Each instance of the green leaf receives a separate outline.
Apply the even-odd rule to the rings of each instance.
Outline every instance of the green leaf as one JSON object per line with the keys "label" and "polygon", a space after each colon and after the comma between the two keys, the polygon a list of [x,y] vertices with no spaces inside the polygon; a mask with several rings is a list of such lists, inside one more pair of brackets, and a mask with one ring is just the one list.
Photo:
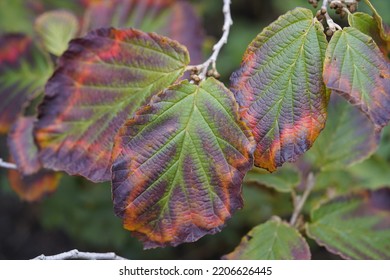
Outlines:
{"label": "green leaf", "polygon": [[314,18],[311,11],[303,8],[297,8],[282,16],[261,32],[249,46],[244,56],[241,68],[234,73],[231,78],[231,88],[240,106],[240,114],[252,130],[257,144],[255,152],[255,165],[273,171],[284,163],[294,161],[302,154],[310,148],[325,125],[328,98],[322,78],[323,60],[327,44],[322,25]]}
{"label": "green leaf", "polygon": [[290,192],[299,184],[301,180],[300,173],[296,169],[292,167],[284,166],[276,171],[275,173],[268,173],[262,169],[254,168],[250,171],[249,171],[245,177],[245,182],[251,184],[255,184],[262,185],[273,188],[277,191],[282,192]]}
{"label": "green leaf", "polygon": [[307,224],[307,232],[309,236],[316,240],[318,244],[325,246],[327,250],[348,259],[390,259],[390,189],[386,188],[371,192],[366,191],[336,198],[327,202],[311,213],[311,223]]}
{"label": "green leaf", "polygon": [[144,242],[145,248],[149,248],[168,245],[175,246],[184,242],[194,242],[206,234],[213,234],[220,231],[226,221],[235,210],[242,207],[241,186],[245,174],[252,166],[253,139],[246,127],[239,119],[237,105],[231,92],[215,79],[209,78],[198,86],[185,81],[164,91],[152,99],[151,103],[140,109],[135,116],[124,125],[117,136],[113,153],[112,180],[114,208],[117,215],[123,219],[125,228],[131,231]]}
{"label": "green leaf", "polygon": [[110,1],[91,1],[88,6],[87,14],[88,29],[91,30],[103,27],[109,27],[124,28],[133,27],[148,32],[155,32],[173,39],[184,45],[188,48],[191,59],[191,64],[202,63],[202,49],[204,38],[204,34],[201,21],[192,6],[188,1],[168,0],[112,0]]}
{"label": "green leaf", "polygon": [[367,158],[375,152],[378,146],[380,138],[380,134],[375,132],[375,127],[369,119],[359,110],[337,95],[333,94],[331,100],[328,110],[328,118],[325,129],[318,138],[311,150],[307,153],[307,157],[310,158],[316,168],[323,170],[337,170],[360,162]]}
{"label": "green leaf", "polygon": [[376,190],[375,189],[381,188],[385,186],[389,186],[390,180],[390,163],[387,161],[376,155],[375,155],[370,158],[357,165],[348,168],[348,172],[354,176],[361,186],[363,188]]}
{"label": "green leaf", "polygon": [[234,251],[222,258],[226,259],[255,260],[307,260],[311,258],[310,249],[306,241],[295,228],[291,227],[288,223],[284,222],[278,217],[274,217],[273,219],[252,229],[242,240],[238,247],[236,247]]}
{"label": "green leaf", "polygon": [[41,52],[33,43],[31,38],[21,34],[7,34],[0,37],[0,128],[0,133],[7,133],[13,123],[17,118],[29,101],[42,92],[44,84],[52,73],[52,66]]}
{"label": "green leaf", "polygon": [[116,30],[112,28],[93,31],[84,37],[71,41],[69,49],[61,56],[58,68],[46,86],[46,92],[43,102],[39,108],[39,118],[36,124],[35,137],[40,149],[40,156],[45,168],[65,171],[72,175],[79,174],[93,181],[108,181],[111,177],[110,171],[111,165],[110,159],[115,135],[128,118],[143,104],[149,100],[151,96],[169,86],[181,76],[189,62],[188,51],[177,42],[153,33],[146,33],[133,29]]}
{"label": "green leaf", "polygon": [[363,33],[373,38],[376,43],[386,58],[390,59],[389,54],[390,56],[390,42],[387,42],[381,38],[379,29],[376,20],[371,16],[365,13],[359,12],[355,13],[348,13],[348,21],[351,27],[353,27],[357,29]]}
{"label": "green leaf", "polygon": [[372,38],[353,27],[349,27],[338,31],[334,34],[327,49],[324,70],[324,80],[327,87],[340,94],[350,102],[355,105],[367,115],[375,125],[378,131],[390,121],[390,64],[384,57],[375,43]]}
{"label": "green leaf", "polygon": [[57,10],[53,11],[47,12],[38,17],[35,22],[35,28],[42,41],[43,45],[47,51],[57,56],[62,55],[67,48],[70,40],[74,38],[77,33],[79,28],[78,24],[78,20],[74,14],[70,12],[63,10]]}
{"label": "green leaf", "polygon": [[0,34],[11,33],[20,33],[31,34],[33,33],[32,22],[35,15],[34,11],[31,7],[32,1],[20,0],[0,0]]}

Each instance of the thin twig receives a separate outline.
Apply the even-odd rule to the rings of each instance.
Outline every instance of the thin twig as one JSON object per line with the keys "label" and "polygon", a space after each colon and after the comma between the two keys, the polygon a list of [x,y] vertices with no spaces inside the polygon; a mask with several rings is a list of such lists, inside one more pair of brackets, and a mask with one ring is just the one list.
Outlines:
{"label": "thin twig", "polygon": [[17,168],[16,164],[11,163],[3,161],[4,160],[0,158],[0,167],[6,168],[9,169],[17,169]]}
{"label": "thin twig", "polygon": [[321,9],[325,9],[326,11],[325,15],[324,15],[326,19],[327,24],[330,30],[334,32],[337,30],[342,30],[342,29],[339,25],[335,23],[331,17],[329,15],[327,11],[327,9],[329,2],[341,2],[339,1],[335,1],[323,0],[323,3]]}
{"label": "thin twig", "polygon": [[49,256],[41,255],[34,258],[33,260],[126,260],[126,259],[111,252],[107,253],[99,253],[85,252],[81,252],[76,249],[73,250],[55,255]]}
{"label": "thin twig", "polygon": [[313,189],[315,184],[315,178],[313,173],[309,173],[309,174],[306,181],[306,187],[302,196],[297,202],[294,207],[294,211],[291,218],[290,223],[290,225],[295,226],[297,222],[299,216],[307,199],[309,195]]}
{"label": "thin twig", "polygon": [[216,61],[221,49],[225,43],[226,45],[229,34],[231,25],[233,24],[230,8],[231,0],[223,0],[224,3],[223,6],[224,22],[222,30],[223,32],[222,36],[218,42],[213,46],[213,52],[209,59],[200,65],[190,66],[186,67],[190,70],[196,68],[200,74],[199,75],[200,80],[204,80],[206,78],[207,72],[211,64],[212,69],[216,72]]}

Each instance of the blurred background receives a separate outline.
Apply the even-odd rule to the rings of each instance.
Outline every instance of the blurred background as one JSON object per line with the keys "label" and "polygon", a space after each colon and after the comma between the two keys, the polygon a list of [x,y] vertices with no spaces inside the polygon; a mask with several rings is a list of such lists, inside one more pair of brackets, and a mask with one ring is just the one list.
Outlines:
{"label": "blurred background", "polygon": [[[257,185],[245,184],[243,188],[245,205],[243,210],[238,211],[228,223],[221,233],[211,236],[207,236],[194,243],[181,245],[175,248],[143,250],[140,242],[131,236],[130,232],[124,230],[120,219],[115,216],[112,208],[110,184],[94,184],[80,177],[63,176],[57,191],[39,202],[29,203],[21,201],[9,186],[6,169],[0,169],[0,259],[28,259],[43,254],[48,255],[55,254],[76,248],[81,251],[102,252],[114,252],[126,258],[137,259],[217,259],[233,250],[238,244],[243,236],[253,227],[267,220],[273,215],[288,219],[292,209],[290,194],[282,194],[270,189]],[[270,1],[254,0],[232,0],[232,15],[234,23],[232,27],[228,43],[223,49],[217,62],[217,66],[223,81],[227,82],[231,73],[239,67],[242,56],[249,43],[262,29],[288,10],[298,6],[305,7],[314,10],[305,0],[274,0]],[[223,22],[222,7],[222,0],[212,1],[200,0],[191,2],[202,21],[205,31],[204,58],[211,54],[211,48],[220,36]],[[27,0],[0,0],[0,35],[9,32],[19,32],[34,34],[31,16],[26,9],[21,9]],[[390,172],[388,156],[390,148],[388,144],[388,128],[384,134],[380,150],[373,158],[383,160],[385,172]],[[390,24],[390,0],[371,0],[381,14],[385,23]],[[45,0],[49,7],[61,7],[79,13],[76,1]],[[327,253],[309,240],[313,253],[313,258],[321,259],[338,258]],[[6,137],[0,135],[0,158],[8,159]],[[346,21],[333,17],[340,25],[346,25]],[[358,11],[368,11],[363,3]]]}

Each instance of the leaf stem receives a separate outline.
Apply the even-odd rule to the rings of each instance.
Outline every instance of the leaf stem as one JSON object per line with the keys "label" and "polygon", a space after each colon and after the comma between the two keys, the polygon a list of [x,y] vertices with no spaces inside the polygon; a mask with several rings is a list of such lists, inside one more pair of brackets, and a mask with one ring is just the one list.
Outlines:
{"label": "leaf stem", "polygon": [[291,217],[290,224],[290,225],[295,226],[296,226],[297,221],[300,214],[307,199],[314,187],[315,183],[315,177],[313,173],[311,171],[307,177],[306,182],[306,186],[303,194],[301,198],[295,198],[296,202],[294,206],[294,211]]}
{"label": "leaf stem", "polygon": [[233,23],[231,15],[230,4],[231,6],[231,0],[223,0],[223,5],[224,23],[222,29],[223,33],[221,37],[217,43],[213,47],[213,52],[211,56],[203,63],[198,65],[192,66],[188,66],[186,70],[196,70],[199,74],[199,79],[202,80],[206,78],[208,70],[211,65],[214,76],[219,76],[216,67],[216,61],[220,52],[222,48],[227,42],[228,37],[230,32],[230,28]]}
{"label": "leaf stem", "polygon": [[15,164],[3,161],[4,160],[0,158],[0,167],[6,168],[9,169],[17,169],[17,166]]}
{"label": "leaf stem", "polygon": [[99,253],[85,252],[81,252],[76,249],[73,250],[55,255],[49,256],[41,255],[34,258],[33,260],[72,260],[70,259],[77,260],[126,260],[126,259],[111,252],[107,253]]}

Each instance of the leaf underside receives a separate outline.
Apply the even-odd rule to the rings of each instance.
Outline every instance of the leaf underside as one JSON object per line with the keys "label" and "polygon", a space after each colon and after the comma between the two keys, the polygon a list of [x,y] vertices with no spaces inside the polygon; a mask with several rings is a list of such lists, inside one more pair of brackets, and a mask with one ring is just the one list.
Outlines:
{"label": "leaf underside", "polygon": [[42,54],[33,44],[31,38],[21,34],[7,34],[0,37],[0,128],[0,134],[4,134],[8,132],[11,126],[31,99],[41,92],[45,83],[52,71],[51,67],[47,62],[45,58]]}
{"label": "leaf underside", "polygon": [[390,259],[390,188],[385,188],[375,191],[366,191],[333,199],[314,210],[311,216],[311,223],[307,224],[307,233],[321,245],[326,247],[330,252],[338,254],[347,259]]}
{"label": "leaf underside", "polygon": [[326,109],[328,98],[322,78],[323,60],[327,43],[322,26],[313,16],[309,9],[297,8],[282,16],[259,34],[249,46],[244,56],[241,68],[231,76],[231,88],[240,106],[240,114],[252,130],[257,144],[255,152],[255,165],[273,171],[287,161],[294,161],[302,154],[309,149],[324,126],[326,119]]}
{"label": "leaf underside", "polygon": [[133,29],[127,29],[121,30],[110,28],[93,31],[82,38],[71,41],[69,48],[59,60],[59,67],[47,84],[43,102],[39,107],[39,116],[35,128],[35,137],[40,149],[40,156],[44,166],[49,169],[65,171],[72,175],[79,174],[93,181],[110,181],[110,159],[115,135],[126,120],[132,116],[136,109],[149,100],[151,96],[169,86],[180,77],[189,61],[188,53],[185,48],[176,42],[153,33],[146,33]]}
{"label": "leaf underside", "polygon": [[165,91],[153,98],[151,103],[138,111],[133,119],[129,120],[120,131],[115,141],[113,156],[112,178],[114,207],[116,214],[123,219],[124,227],[144,242],[145,248],[150,248],[169,245],[174,246],[186,242],[194,242],[206,234],[213,234],[220,231],[225,222],[235,210],[242,207],[241,186],[244,175],[252,166],[252,155],[254,143],[244,124],[239,121],[237,105],[231,92],[215,79],[209,78],[198,86],[185,81]]}
{"label": "leaf underside", "polygon": [[326,54],[324,69],[324,80],[327,87],[341,95],[348,100],[351,104],[355,105],[366,114],[375,125],[378,132],[390,121],[390,64],[385,58],[371,37],[367,36],[352,26],[336,32],[333,36],[329,44]]}
{"label": "leaf underside", "polygon": [[234,251],[223,257],[225,259],[234,260],[307,260],[311,259],[310,249],[306,241],[297,230],[285,222],[281,221],[280,218],[274,218],[269,221],[254,228],[242,239],[238,247],[236,247]]}

